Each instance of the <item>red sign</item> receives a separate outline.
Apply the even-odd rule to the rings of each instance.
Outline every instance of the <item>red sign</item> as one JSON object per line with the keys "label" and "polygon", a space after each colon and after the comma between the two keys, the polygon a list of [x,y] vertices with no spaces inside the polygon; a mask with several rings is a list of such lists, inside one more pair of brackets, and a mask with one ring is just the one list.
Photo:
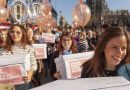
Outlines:
{"label": "red sign", "polygon": [[13,83],[14,85],[23,83],[22,78],[22,74],[20,65],[12,65],[8,66],[0,67],[0,83]]}

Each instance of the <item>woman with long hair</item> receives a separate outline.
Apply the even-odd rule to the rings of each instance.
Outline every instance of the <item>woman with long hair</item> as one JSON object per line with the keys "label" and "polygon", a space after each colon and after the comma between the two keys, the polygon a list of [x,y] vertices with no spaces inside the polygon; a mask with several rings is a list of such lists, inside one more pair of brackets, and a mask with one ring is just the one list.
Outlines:
{"label": "woman with long hair", "polygon": [[8,30],[6,29],[2,29],[4,30],[0,30],[0,48],[3,48],[5,45],[7,38]]}
{"label": "woman with long hair", "polygon": [[60,56],[61,55],[65,55],[75,53],[77,53],[77,49],[73,39],[71,35],[70,34],[66,32],[65,34],[64,32],[60,38],[60,40],[58,44],[57,45],[57,49],[54,53],[51,60],[50,71],[50,73],[53,79],[56,80],[61,78],[61,75],[59,71],[56,71],[56,64],[54,63],[54,59]]}
{"label": "woman with long hair", "polygon": [[28,84],[31,80],[33,74],[37,69],[37,65],[36,60],[34,54],[34,50],[29,43],[29,40],[28,40],[25,28],[23,26],[16,24],[14,25],[12,25],[11,29],[9,31],[7,39],[7,43],[5,45],[5,51],[6,53],[15,54],[25,53],[26,54],[30,54],[30,60],[29,58],[30,62],[30,70],[25,71],[27,72],[27,76],[23,76],[23,78],[22,78],[25,83],[24,84],[16,85],[15,84],[16,90],[26,90],[26,89],[28,90]]}
{"label": "woman with long hair", "polygon": [[88,77],[96,77],[113,76],[118,76],[119,74],[120,67],[125,64],[129,63],[129,61],[128,59],[130,55],[130,38],[128,33],[120,27],[118,26],[114,27],[110,27],[106,29],[108,30],[105,30],[101,36],[101,37],[96,47],[95,52],[93,58],[92,58],[84,63],[82,66],[83,68],[82,67],[82,72],[81,77],[85,78]]}
{"label": "woman with long hair", "polygon": [[[41,80],[42,81],[45,75],[45,69],[43,61],[43,59],[37,59],[37,66],[38,66],[36,71],[33,75],[32,80],[32,84],[33,82],[34,87],[40,86],[42,84]],[[31,44],[35,44],[36,42],[35,38],[34,37],[34,32],[32,28],[31,27],[27,27],[26,29],[28,38],[29,40],[30,45]]]}
{"label": "woman with long hair", "polygon": [[27,36],[30,44],[34,44],[35,43],[34,32],[32,28],[31,27],[27,27],[26,30]]}

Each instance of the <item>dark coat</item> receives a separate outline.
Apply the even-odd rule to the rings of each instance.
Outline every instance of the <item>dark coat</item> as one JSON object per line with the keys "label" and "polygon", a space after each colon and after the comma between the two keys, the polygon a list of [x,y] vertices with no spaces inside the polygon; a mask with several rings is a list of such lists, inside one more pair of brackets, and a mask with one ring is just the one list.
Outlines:
{"label": "dark coat", "polygon": [[50,66],[50,73],[51,77],[55,80],[57,80],[57,79],[53,77],[54,73],[58,72],[56,70],[56,65],[54,60],[58,57],[59,57],[59,52],[57,51],[56,50],[52,56]]}

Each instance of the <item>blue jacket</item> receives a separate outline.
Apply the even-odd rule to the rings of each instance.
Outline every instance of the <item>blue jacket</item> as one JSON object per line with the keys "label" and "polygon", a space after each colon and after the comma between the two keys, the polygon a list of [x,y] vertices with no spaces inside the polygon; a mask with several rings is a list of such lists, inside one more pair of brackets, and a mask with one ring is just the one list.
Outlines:
{"label": "blue jacket", "polygon": [[124,64],[120,66],[119,67],[117,71],[117,72],[119,76],[123,76],[125,78],[130,81],[130,64]]}

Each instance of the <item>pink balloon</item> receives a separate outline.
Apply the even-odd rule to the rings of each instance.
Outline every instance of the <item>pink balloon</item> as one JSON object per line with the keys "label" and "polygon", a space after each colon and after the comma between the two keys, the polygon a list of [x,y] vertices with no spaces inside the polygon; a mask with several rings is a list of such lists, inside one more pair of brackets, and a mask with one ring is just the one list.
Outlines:
{"label": "pink balloon", "polygon": [[47,19],[46,27],[47,25],[47,27],[51,27],[52,28],[56,26],[56,20],[54,18],[51,18]]}
{"label": "pink balloon", "polygon": [[52,5],[47,1],[40,4],[40,9],[43,15],[48,15],[49,13],[52,9]]}
{"label": "pink balloon", "polygon": [[41,14],[47,18],[52,18],[52,14],[50,10],[49,13],[47,15],[43,14]]}
{"label": "pink balloon", "polygon": [[80,3],[76,5],[75,6],[72,13],[73,19],[73,21],[77,22],[79,26],[85,26],[89,21],[91,17],[91,13],[90,9],[86,4]]}
{"label": "pink balloon", "polygon": [[52,18],[52,12],[50,11],[48,15],[45,17],[49,18]]}
{"label": "pink balloon", "polygon": [[1,6],[5,7],[7,3],[6,0],[0,0],[0,6]]}
{"label": "pink balloon", "polygon": [[0,22],[5,22],[7,20],[8,16],[8,12],[6,8],[1,6],[0,7]]}
{"label": "pink balloon", "polygon": [[35,22],[38,26],[45,26],[46,20],[44,16],[42,15],[38,15],[37,17],[36,15]]}

